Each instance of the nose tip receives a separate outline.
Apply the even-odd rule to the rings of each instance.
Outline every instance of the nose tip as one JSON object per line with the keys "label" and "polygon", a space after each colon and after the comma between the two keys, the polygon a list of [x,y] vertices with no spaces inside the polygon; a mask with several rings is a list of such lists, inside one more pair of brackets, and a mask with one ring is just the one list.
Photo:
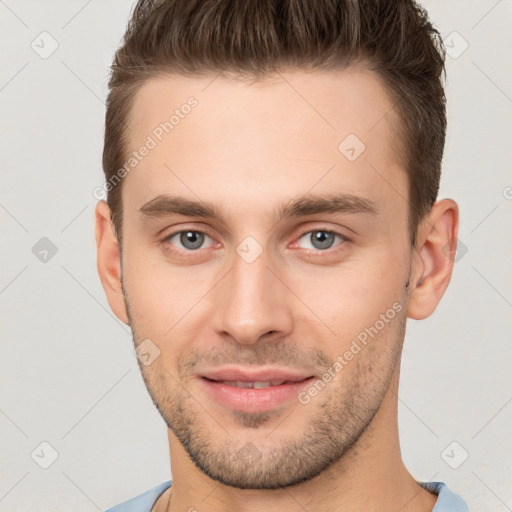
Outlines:
{"label": "nose tip", "polygon": [[272,318],[268,316],[258,318],[253,313],[252,318],[244,318],[235,312],[229,314],[224,317],[222,332],[232,337],[235,341],[241,345],[254,345],[264,338],[277,337],[279,330],[282,334],[287,330],[282,322],[280,328],[268,328],[273,321],[276,325],[279,321],[276,317]]}
{"label": "nose tip", "polygon": [[292,316],[289,310],[289,301],[286,295],[286,288],[268,267],[262,256],[255,261],[248,263],[240,259],[236,263],[218,291],[216,303],[217,313],[214,327],[216,331],[224,336],[228,335],[240,344],[247,345],[255,344],[263,337],[275,337],[288,334],[292,329]]}

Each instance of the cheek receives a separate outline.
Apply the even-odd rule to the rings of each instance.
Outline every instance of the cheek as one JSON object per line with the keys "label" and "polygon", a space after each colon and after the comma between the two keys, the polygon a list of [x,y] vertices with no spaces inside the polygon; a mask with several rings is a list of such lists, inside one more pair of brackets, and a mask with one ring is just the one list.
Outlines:
{"label": "cheek", "polygon": [[200,270],[196,267],[185,267],[181,268],[171,265],[163,259],[152,261],[141,250],[139,254],[132,254],[126,265],[124,279],[124,285],[128,298],[133,322],[132,326],[139,339],[150,338],[160,345],[163,353],[171,343],[174,349],[181,339],[187,339],[187,331],[190,335],[190,329],[202,329],[205,324],[202,320],[207,302],[203,300],[216,281],[216,276],[211,269],[205,269]]}
{"label": "cheek", "polygon": [[149,311],[157,311],[167,307],[167,302],[175,295],[185,292],[188,288],[179,277],[179,272],[174,270],[163,258],[158,249],[133,245],[127,249],[126,261],[124,266],[125,286],[130,295],[130,299],[136,312]]}
{"label": "cheek", "polygon": [[303,308],[305,316],[313,314],[323,321],[341,339],[356,335],[361,330],[373,324],[379,319],[379,315],[391,308],[396,301],[403,301],[405,262],[397,263],[396,256],[391,254],[383,254],[379,257],[374,254],[367,257],[352,258],[336,267],[313,267],[295,268],[288,275],[289,282],[293,284],[292,289],[308,308]]}

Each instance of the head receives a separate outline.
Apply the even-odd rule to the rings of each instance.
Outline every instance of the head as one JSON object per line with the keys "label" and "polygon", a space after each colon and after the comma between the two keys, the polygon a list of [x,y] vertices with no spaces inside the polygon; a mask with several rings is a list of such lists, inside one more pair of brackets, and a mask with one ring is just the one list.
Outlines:
{"label": "head", "polygon": [[[443,44],[424,11],[411,1],[284,1],[164,0],[138,3],[113,63],[107,107],[103,163],[109,196],[97,206],[98,269],[110,304],[117,316],[132,327],[135,345],[153,356],[138,361],[150,395],[172,433],[203,472],[218,481],[239,488],[279,488],[313,478],[358,445],[380,415],[396,413],[390,389],[396,385],[407,317],[422,319],[433,313],[449,282],[457,230],[457,206],[452,200],[437,201],[446,128],[445,99],[441,78],[444,65]],[[267,410],[247,412],[210,399],[203,375],[225,365],[259,368],[288,368],[313,378],[294,400]]]}

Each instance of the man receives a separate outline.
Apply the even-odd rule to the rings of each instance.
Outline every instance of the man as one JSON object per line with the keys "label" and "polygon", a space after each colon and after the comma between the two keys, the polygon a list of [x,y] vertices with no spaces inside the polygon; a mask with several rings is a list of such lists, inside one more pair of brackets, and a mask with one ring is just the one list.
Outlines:
{"label": "man", "polygon": [[466,511],[466,504],[442,482],[418,482],[405,467],[400,454],[397,420],[397,399],[401,354],[407,318],[424,319],[433,314],[451,279],[458,227],[458,206],[452,199],[437,200],[446,126],[444,90],[441,81],[445,51],[425,12],[410,0],[379,1],[331,0],[164,0],[138,3],[113,64],[107,107],[104,158],[108,199],[96,205],[96,232],[99,274],[112,311],[132,329],[141,372],[151,397],[167,425],[173,478],[110,511],[281,511],[326,510],[427,512]]}

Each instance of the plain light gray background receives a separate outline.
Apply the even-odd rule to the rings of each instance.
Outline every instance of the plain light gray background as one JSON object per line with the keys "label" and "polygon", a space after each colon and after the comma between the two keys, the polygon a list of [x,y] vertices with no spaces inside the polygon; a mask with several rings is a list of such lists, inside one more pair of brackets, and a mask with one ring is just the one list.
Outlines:
{"label": "plain light gray background", "polygon": [[[50,1],[0,0],[1,48],[0,84],[1,156],[0,218],[3,243],[0,278],[1,344],[0,393],[0,511],[99,511],[153,487],[171,476],[165,426],[147,394],[134,357],[130,331],[112,315],[96,272],[93,189],[103,184],[101,157],[108,67],[125,28],[133,2],[126,0],[54,0]],[[512,67],[512,0],[429,0],[423,2],[449,46],[447,87],[449,124],[440,197],[453,197],[462,210],[459,236],[461,247],[450,287],[434,315],[425,321],[409,321],[402,367],[399,413],[402,450],[405,462],[417,480],[442,480],[467,500],[472,510],[512,511],[512,450],[510,439],[512,420],[512,269]],[[58,252],[40,253],[49,248],[43,236],[52,241]],[[59,456],[46,470],[41,467],[53,461],[54,449]]]}

